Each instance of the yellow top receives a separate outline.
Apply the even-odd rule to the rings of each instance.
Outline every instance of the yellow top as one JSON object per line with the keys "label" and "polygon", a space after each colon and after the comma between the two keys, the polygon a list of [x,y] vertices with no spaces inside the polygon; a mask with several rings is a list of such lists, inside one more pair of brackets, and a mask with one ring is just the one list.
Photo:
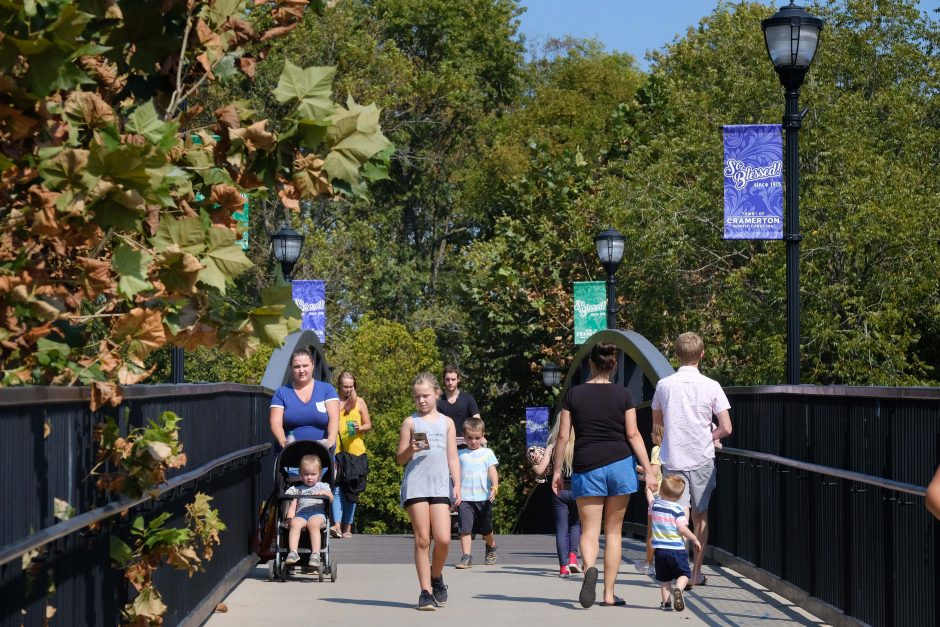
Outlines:
{"label": "yellow top", "polygon": [[662,481],[662,467],[660,457],[660,452],[661,448],[659,445],[655,445],[652,449],[650,460],[651,465],[657,465],[656,474],[656,488],[652,491],[656,494],[659,494],[659,487]]}
{"label": "yellow top", "polygon": [[338,433],[339,433],[339,445],[336,452],[345,452],[354,455],[361,455],[366,453],[366,448],[362,433],[356,433],[350,437],[349,433],[349,422],[353,422],[357,426],[361,425],[361,416],[357,405],[347,414],[341,405]]}

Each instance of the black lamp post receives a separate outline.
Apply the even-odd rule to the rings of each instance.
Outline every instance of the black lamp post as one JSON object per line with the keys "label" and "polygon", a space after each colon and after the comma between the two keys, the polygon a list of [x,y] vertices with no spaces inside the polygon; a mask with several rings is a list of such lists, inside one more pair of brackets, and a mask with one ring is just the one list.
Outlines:
{"label": "black lamp post", "polygon": [[799,226],[799,171],[798,132],[805,112],[801,113],[798,104],[800,88],[815,56],[823,21],[792,2],[769,18],[761,21],[768,53],[785,91],[785,112],[783,118],[785,133],[785,215],[787,318],[786,379],[788,384],[795,385],[800,384],[800,319],[799,264],[801,234]]}
{"label": "black lamp post", "polygon": [[616,304],[615,280],[614,276],[623,256],[626,237],[615,229],[608,229],[596,235],[594,241],[598,256],[607,274],[607,329],[617,329],[616,319],[618,310]]}
{"label": "black lamp post", "polygon": [[543,382],[546,387],[555,388],[559,386],[562,378],[562,368],[552,362],[548,362],[543,365],[542,370]]}
{"label": "black lamp post", "polygon": [[289,281],[291,274],[296,263],[299,258],[304,241],[304,236],[291,228],[287,222],[283,222],[278,231],[271,235],[272,246],[275,259],[280,263],[283,277],[285,281]]}

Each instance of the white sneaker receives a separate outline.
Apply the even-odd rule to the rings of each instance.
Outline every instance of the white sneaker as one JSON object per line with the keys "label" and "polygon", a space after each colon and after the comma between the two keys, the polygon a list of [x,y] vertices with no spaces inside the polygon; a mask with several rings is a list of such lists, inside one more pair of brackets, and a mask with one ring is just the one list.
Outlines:
{"label": "white sneaker", "polygon": [[299,554],[295,551],[290,551],[285,559],[285,563],[289,565],[295,564],[299,562],[300,558]]}
{"label": "white sneaker", "polygon": [[645,559],[638,559],[633,562],[635,568],[640,574],[648,575],[653,567],[651,564],[646,563]]}

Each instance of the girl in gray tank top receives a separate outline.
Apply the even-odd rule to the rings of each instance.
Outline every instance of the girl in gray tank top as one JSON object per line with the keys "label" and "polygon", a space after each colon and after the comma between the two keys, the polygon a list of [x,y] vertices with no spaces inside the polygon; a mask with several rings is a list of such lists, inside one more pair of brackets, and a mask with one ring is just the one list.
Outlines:
{"label": "girl in gray tank top", "polygon": [[[412,391],[416,409],[415,413],[405,418],[401,426],[396,461],[406,466],[400,492],[401,505],[406,509],[413,528],[415,540],[414,559],[420,587],[417,610],[433,610],[447,601],[447,587],[444,583],[442,573],[450,544],[450,507],[460,503],[460,466],[457,455],[456,435],[453,420],[437,411],[437,399],[440,394],[440,388],[435,377],[429,373],[422,373],[415,378]],[[429,540],[433,540],[433,552],[429,547]]]}

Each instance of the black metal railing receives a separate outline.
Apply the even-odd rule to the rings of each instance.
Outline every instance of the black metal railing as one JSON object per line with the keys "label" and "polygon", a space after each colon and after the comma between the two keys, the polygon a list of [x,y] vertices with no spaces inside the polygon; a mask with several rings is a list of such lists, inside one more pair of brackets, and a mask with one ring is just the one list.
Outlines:
{"label": "black metal railing", "polygon": [[[2,499],[7,506],[0,510],[0,625],[42,625],[51,607],[62,624],[113,625],[120,622],[121,607],[135,595],[120,572],[112,567],[109,557],[109,538],[112,533],[127,540],[130,525],[138,514],[149,520],[165,511],[171,514],[168,526],[183,526],[186,507],[196,490],[210,495],[227,529],[211,561],[204,564],[204,570],[190,578],[183,572],[162,568],[155,573],[155,582],[169,608],[165,625],[202,621],[205,604],[225,579],[251,561],[250,541],[258,506],[269,488],[271,474],[262,471],[262,457],[271,449],[267,421],[270,391],[260,387],[231,384],[188,385],[128,386],[124,391],[124,401],[119,407],[90,412],[87,390],[71,388],[31,388],[0,390],[0,436],[6,444],[0,461]],[[155,496],[121,500],[101,496],[88,476],[94,461],[93,427],[109,415],[117,420],[122,432],[156,418],[167,409],[181,416],[180,438],[188,459],[187,467],[173,471]],[[67,500],[80,514],[67,521],[57,521],[53,514],[53,498]],[[32,557],[33,568],[24,571],[23,566]]]}
{"label": "black metal railing", "polygon": [[778,386],[757,388],[728,388],[734,431],[717,457],[718,483],[710,509],[710,544],[800,590],[832,621],[840,614],[869,625],[936,625],[940,619],[940,573],[940,526],[924,508],[923,492],[940,460],[940,389],[910,388]]}

